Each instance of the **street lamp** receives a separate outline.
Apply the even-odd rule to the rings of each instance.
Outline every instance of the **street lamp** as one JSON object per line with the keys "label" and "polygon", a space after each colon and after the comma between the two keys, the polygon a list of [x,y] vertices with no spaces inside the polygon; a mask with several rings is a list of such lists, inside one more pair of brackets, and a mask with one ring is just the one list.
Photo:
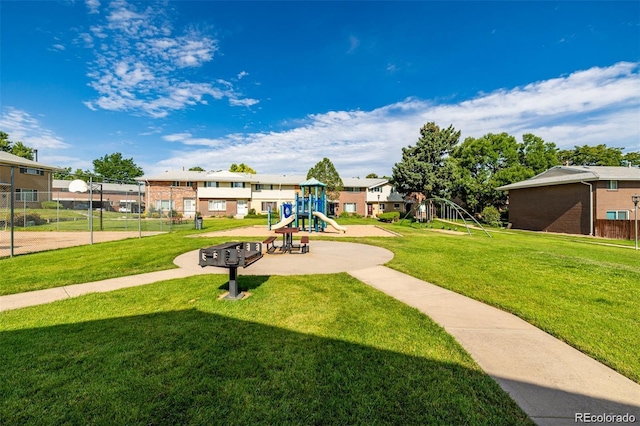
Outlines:
{"label": "street lamp", "polygon": [[378,204],[378,215],[379,217],[381,213],[380,198],[380,194],[377,194]]}
{"label": "street lamp", "polygon": [[638,204],[640,201],[640,195],[637,195],[637,194],[632,196],[632,201],[634,204],[634,211],[635,233],[635,250],[638,250],[638,219],[637,215],[638,209]]}

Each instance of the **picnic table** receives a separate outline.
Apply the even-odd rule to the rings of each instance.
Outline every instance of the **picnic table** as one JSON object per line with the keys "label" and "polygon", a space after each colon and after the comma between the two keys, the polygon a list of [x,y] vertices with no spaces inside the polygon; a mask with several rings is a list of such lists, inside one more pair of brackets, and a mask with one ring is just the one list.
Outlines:
{"label": "picnic table", "polygon": [[288,250],[290,253],[293,246],[293,234],[299,232],[299,228],[290,227],[286,227],[275,230],[277,234],[283,234],[283,244],[280,248],[281,252],[286,253]]}

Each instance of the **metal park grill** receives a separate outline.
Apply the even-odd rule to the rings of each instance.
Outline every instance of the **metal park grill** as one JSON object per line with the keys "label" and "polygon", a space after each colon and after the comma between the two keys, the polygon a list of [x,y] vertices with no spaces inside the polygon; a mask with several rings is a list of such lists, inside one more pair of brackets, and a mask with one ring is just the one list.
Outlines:
{"label": "metal park grill", "polygon": [[259,260],[263,257],[262,250],[262,243],[258,242],[229,242],[217,245],[199,250],[199,264],[201,267],[210,266],[229,268],[229,293],[224,299],[237,300],[243,298],[244,294],[238,291],[237,280],[237,268],[241,267],[245,268]]}

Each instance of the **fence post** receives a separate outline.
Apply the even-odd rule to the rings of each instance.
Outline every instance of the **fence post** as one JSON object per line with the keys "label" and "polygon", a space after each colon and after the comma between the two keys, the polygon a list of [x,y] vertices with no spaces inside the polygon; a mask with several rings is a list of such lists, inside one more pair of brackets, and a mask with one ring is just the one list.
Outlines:
{"label": "fence post", "polygon": [[14,224],[15,202],[15,178],[14,174],[15,166],[11,166],[10,181],[10,257],[14,257]]}

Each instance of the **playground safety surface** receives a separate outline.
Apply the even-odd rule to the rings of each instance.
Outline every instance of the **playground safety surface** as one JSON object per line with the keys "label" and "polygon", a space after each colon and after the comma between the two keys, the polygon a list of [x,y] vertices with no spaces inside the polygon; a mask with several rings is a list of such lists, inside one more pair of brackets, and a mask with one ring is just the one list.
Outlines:
{"label": "playground safety surface", "polygon": [[[331,227],[327,227],[324,232],[315,233],[310,233],[303,231],[294,234],[297,236],[307,235],[311,238],[320,236],[335,237],[394,237],[399,235],[374,225],[349,225],[345,233],[336,230]],[[237,237],[248,236],[264,237],[274,235],[278,235],[273,230],[269,231],[266,226],[255,226],[218,231],[194,235],[191,237],[208,237],[231,236]]]}

